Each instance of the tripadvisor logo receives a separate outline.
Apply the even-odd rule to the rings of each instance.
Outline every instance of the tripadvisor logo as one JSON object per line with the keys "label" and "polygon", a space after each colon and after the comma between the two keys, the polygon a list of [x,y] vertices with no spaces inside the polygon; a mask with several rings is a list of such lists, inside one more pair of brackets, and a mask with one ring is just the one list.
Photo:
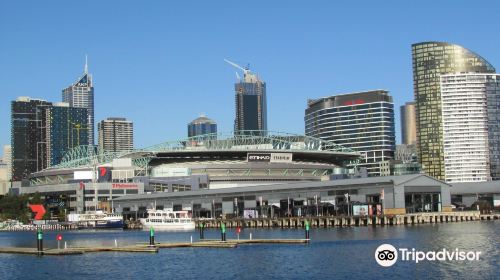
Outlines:
{"label": "tripadvisor logo", "polygon": [[408,261],[418,263],[425,260],[428,261],[478,261],[480,258],[481,251],[464,251],[457,248],[453,250],[444,249],[437,251],[419,251],[414,248],[410,249],[406,248],[401,248],[397,249],[393,246],[389,244],[381,244],[375,251],[375,259],[378,264],[384,267],[389,267],[395,264],[398,260],[398,256],[401,261]]}

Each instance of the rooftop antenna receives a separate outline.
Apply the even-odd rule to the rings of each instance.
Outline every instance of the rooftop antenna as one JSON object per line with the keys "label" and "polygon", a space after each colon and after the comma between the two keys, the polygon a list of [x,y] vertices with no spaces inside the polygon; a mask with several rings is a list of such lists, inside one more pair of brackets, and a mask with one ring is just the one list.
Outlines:
{"label": "rooftop antenna", "polygon": [[88,62],[87,53],[85,56],[85,61],[84,74],[88,74]]}

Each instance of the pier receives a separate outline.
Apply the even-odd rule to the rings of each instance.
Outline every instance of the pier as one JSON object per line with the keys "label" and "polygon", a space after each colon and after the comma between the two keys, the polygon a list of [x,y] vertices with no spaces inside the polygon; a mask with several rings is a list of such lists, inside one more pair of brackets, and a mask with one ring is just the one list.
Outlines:
{"label": "pier", "polygon": [[239,218],[231,219],[200,219],[196,220],[196,225],[203,223],[206,228],[219,228],[223,222],[226,227],[233,228],[239,227],[256,228],[304,228],[306,220],[310,222],[311,227],[320,228],[342,227],[363,226],[411,225],[430,223],[445,223],[500,219],[500,214],[482,214],[478,211],[461,211],[459,212],[435,212],[391,215],[369,216],[330,216],[298,217],[266,218],[243,219]]}
{"label": "pier", "polygon": [[42,251],[38,251],[37,248],[23,247],[4,247],[0,248],[0,254],[18,254],[41,255],[47,255],[51,256],[60,255],[80,255],[86,253],[111,252],[145,253],[158,253],[159,249],[178,248],[235,248],[241,244],[305,244],[310,241],[306,239],[231,239],[227,241],[213,240],[202,240],[194,242],[172,242],[156,243],[152,246],[147,243],[141,243],[125,246],[102,246],[80,247],[70,247],[63,249],[58,249],[46,248]]}

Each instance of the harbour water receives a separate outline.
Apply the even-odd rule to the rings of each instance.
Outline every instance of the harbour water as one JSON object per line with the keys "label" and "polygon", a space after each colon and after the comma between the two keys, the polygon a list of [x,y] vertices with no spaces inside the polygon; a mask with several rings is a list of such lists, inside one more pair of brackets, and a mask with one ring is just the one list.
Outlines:
{"label": "harbour water", "polygon": [[[209,248],[186,248],[162,249],[157,253],[133,253],[115,252],[93,253],[71,256],[43,256],[0,254],[0,279],[7,279],[260,279],[331,279],[336,278],[369,279],[498,279],[500,272],[500,221],[479,221],[464,223],[430,224],[407,226],[334,228],[328,229],[311,229],[311,244],[267,244],[241,245],[233,249]],[[56,234],[63,233],[61,248],[66,240],[68,246],[114,246],[116,240],[119,246],[148,241],[149,231],[84,231],[44,232],[44,247],[57,247]],[[374,254],[377,247],[385,242],[397,248],[414,248],[419,251],[459,250],[470,251],[482,251],[479,261],[423,261],[418,263],[400,260],[390,267],[382,267],[375,262]],[[249,238],[250,232],[253,238],[304,238],[304,229],[247,229],[242,231],[239,238]],[[0,246],[36,247],[35,232],[0,232]],[[199,236],[198,232],[162,232],[156,231],[156,242],[189,241],[191,237],[196,241]],[[220,232],[216,229],[205,230],[205,239],[220,239]],[[227,233],[228,239],[237,238],[235,229],[230,229]]]}

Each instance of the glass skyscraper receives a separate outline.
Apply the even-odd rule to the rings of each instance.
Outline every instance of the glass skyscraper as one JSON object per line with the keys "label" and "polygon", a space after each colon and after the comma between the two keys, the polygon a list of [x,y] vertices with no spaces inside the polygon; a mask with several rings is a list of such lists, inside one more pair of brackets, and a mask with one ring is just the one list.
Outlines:
{"label": "glass skyscraper", "polygon": [[383,90],[370,91],[337,95],[308,101],[308,106],[305,112],[305,135],[333,141],[337,144],[350,148],[364,155],[359,166],[366,167],[369,176],[381,176],[380,163],[394,158],[395,142],[394,107],[392,98],[387,91]]}
{"label": "glass skyscraper", "polygon": [[86,129],[88,129],[88,141],[89,145],[94,145],[94,90],[92,80],[92,76],[88,72],[88,67],[86,62],[83,76],[76,81],[75,83],[63,90],[62,95],[63,102],[68,103],[70,107],[86,108],[88,111],[88,118],[86,126]]}
{"label": "glass skyscraper", "polygon": [[12,181],[20,181],[27,178],[31,173],[39,171],[47,167],[47,150],[45,117],[46,113],[46,108],[50,107],[51,103],[44,100],[34,99],[27,97],[20,97],[11,103],[11,129],[12,165]]}
{"label": "glass skyscraper", "polygon": [[59,164],[66,152],[75,147],[82,145],[88,145],[88,131],[87,126],[88,116],[88,112],[86,108],[69,107],[69,104],[65,103],[54,103],[53,106],[46,108],[45,120],[47,135],[47,167]]}
{"label": "glass skyscraper", "polygon": [[217,133],[217,123],[214,121],[203,115],[200,116],[188,124],[188,137],[192,137],[195,136],[208,134]]}
{"label": "glass skyscraper", "polygon": [[267,115],[266,92],[266,83],[260,80],[258,76],[252,73],[247,70],[244,74],[244,78],[235,84],[235,99],[236,115],[234,127],[235,132],[246,130],[267,130]]}
{"label": "glass skyscraper", "polygon": [[417,153],[423,169],[427,174],[441,180],[445,180],[445,169],[443,149],[443,131],[440,80],[440,76],[444,74],[463,73],[494,73],[495,70],[491,64],[481,57],[473,52],[465,48],[458,45],[442,42],[420,42],[412,45],[412,58],[413,70],[414,92],[416,106],[417,136]]}

